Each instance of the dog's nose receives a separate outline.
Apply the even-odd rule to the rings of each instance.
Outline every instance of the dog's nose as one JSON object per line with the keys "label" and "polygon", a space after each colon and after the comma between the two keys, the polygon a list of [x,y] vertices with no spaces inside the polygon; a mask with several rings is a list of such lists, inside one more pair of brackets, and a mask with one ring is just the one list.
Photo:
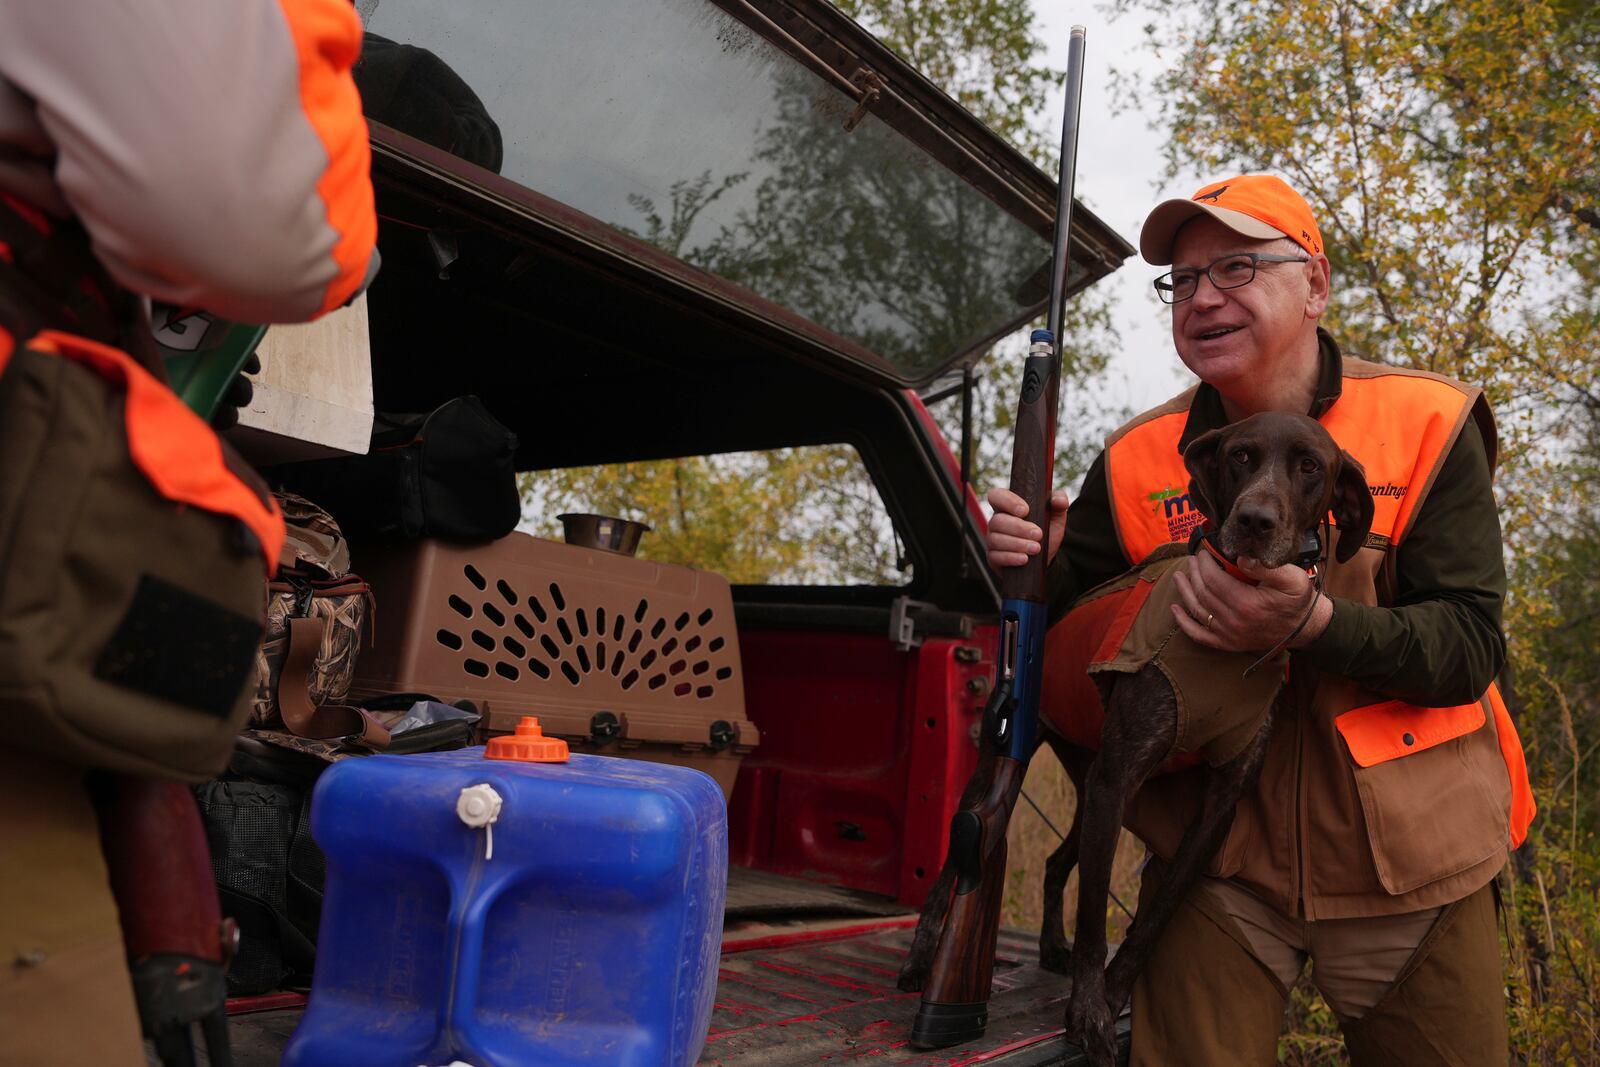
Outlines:
{"label": "dog's nose", "polygon": [[1258,503],[1240,502],[1236,507],[1235,520],[1242,534],[1258,537],[1265,537],[1273,533],[1277,525],[1276,516],[1270,508]]}

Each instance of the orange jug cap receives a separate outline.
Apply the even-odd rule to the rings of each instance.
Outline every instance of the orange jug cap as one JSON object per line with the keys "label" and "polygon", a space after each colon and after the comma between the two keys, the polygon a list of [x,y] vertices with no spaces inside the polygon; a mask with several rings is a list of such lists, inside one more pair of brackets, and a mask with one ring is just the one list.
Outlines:
{"label": "orange jug cap", "polygon": [[523,716],[517,726],[514,733],[490,738],[485,749],[485,759],[527,762],[566,762],[569,758],[569,747],[563,739],[544,736],[537,717]]}

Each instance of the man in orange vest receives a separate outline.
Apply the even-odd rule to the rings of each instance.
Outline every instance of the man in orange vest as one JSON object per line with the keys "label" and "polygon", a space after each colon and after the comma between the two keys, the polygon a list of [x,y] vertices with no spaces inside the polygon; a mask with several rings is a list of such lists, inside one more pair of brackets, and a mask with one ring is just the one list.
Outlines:
{"label": "man in orange vest", "polygon": [[[28,351],[61,350],[60,337],[114,365],[142,362],[141,382],[161,373],[153,358],[146,297],[256,323],[305,321],[342,305],[363,287],[374,267],[376,227],[367,133],[351,69],[359,53],[362,25],[348,0],[165,0],[154,4],[7,3],[0,35],[0,374],[15,392],[18,363]],[[0,754],[0,1064],[119,1067],[146,1063],[122,939],[82,765],[6,745]],[[16,695],[0,677],[0,709],[10,712]]]}
{"label": "man in orange vest", "polygon": [[[1047,537],[1009,490],[990,491],[989,560],[997,567],[1017,565],[1042,549],[1051,554],[1051,600],[1064,635],[1086,616],[1066,613],[1082,592],[1120,575],[1163,543],[1187,540],[1202,518],[1190,497],[1181,450],[1206,431],[1261,411],[1309,413],[1364,466],[1376,503],[1371,533],[1347,564],[1328,559],[1324,592],[1294,564],[1270,571],[1239,561],[1258,586],[1233,578],[1207,553],[1193,554],[1179,576],[1181,599],[1171,623],[1201,645],[1224,651],[1264,652],[1310,616],[1293,641],[1291,670],[1258,785],[1244,796],[1223,847],[1164,933],[1133,993],[1133,1061],[1135,1065],[1273,1064],[1286,998],[1307,959],[1357,1064],[1505,1064],[1507,1035],[1494,880],[1534,815],[1520,744],[1493,682],[1506,657],[1500,619],[1506,581],[1492,479],[1497,446],[1493,418],[1480,390],[1439,376],[1347,358],[1317,322],[1330,300],[1330,270],[1314,215],[1301,197],[1277,177],[1244,174],[1157,206],[1142,228],[1141,251],[1148,263],[1172,266],[1155,287],[1171,308],[1173,345],[1199,384],[1111,433],[1068,513],[1065,493],[1052,499]],[[1198,769],[1153,779],[1127,807],[1127,822],[1157,857],[1170,856],[1198,804]]]}

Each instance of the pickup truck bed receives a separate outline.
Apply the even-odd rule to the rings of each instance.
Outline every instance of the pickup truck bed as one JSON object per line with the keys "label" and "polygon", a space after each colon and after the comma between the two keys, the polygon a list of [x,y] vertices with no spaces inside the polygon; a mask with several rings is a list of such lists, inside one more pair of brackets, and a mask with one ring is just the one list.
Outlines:
{"label": "pickup truck bed", "polygon": [[[1062,1037],[1061,1018],[1069,988],[1068,980],[1037,968],[1037,932],[1004,929],[999,940],[988,1031],[979,1041],[934,1052],[912,1050],[905,1042],[921,996],[896,989],[895,976],[909,946],[917,915],[888,899],[737,867],[731,870],[717,999],[701,1064],[722,1067],[798,1067],[863,1060],[875,1064],[930,1067],[1074,1065],[1084,1063],[1081,1052]],[[299,1019],[299,1008],[260,1010],[283,1002],[265,997],[230,1002],[235,1067],[272,1067]]]}

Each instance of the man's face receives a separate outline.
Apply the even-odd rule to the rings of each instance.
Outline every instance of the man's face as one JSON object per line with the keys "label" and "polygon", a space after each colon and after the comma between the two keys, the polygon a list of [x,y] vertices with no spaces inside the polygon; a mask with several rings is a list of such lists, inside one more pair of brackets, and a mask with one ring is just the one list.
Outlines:
{"label": "man's face", "polygon": [[1196,294],[1189,300],[1171,306],[1174,345],[1183,363],[1202,380],[1227,393],[1230,385],[1275,372],[1287,365],[1296,341],[1316,320],[1326,303],[1326,286],[1315,286],[1315,264],[1261,263],[1253,280],[1244,286],[1218,291],[1203,272],[1208,265],[1227,254],[1242,252],[1299,253],[1299,248],[1286,240],[1255,240],[1241,236],[1210,217],[1202,216],[1182,227],[1175,242],[1173,268],[1202,270]]}

